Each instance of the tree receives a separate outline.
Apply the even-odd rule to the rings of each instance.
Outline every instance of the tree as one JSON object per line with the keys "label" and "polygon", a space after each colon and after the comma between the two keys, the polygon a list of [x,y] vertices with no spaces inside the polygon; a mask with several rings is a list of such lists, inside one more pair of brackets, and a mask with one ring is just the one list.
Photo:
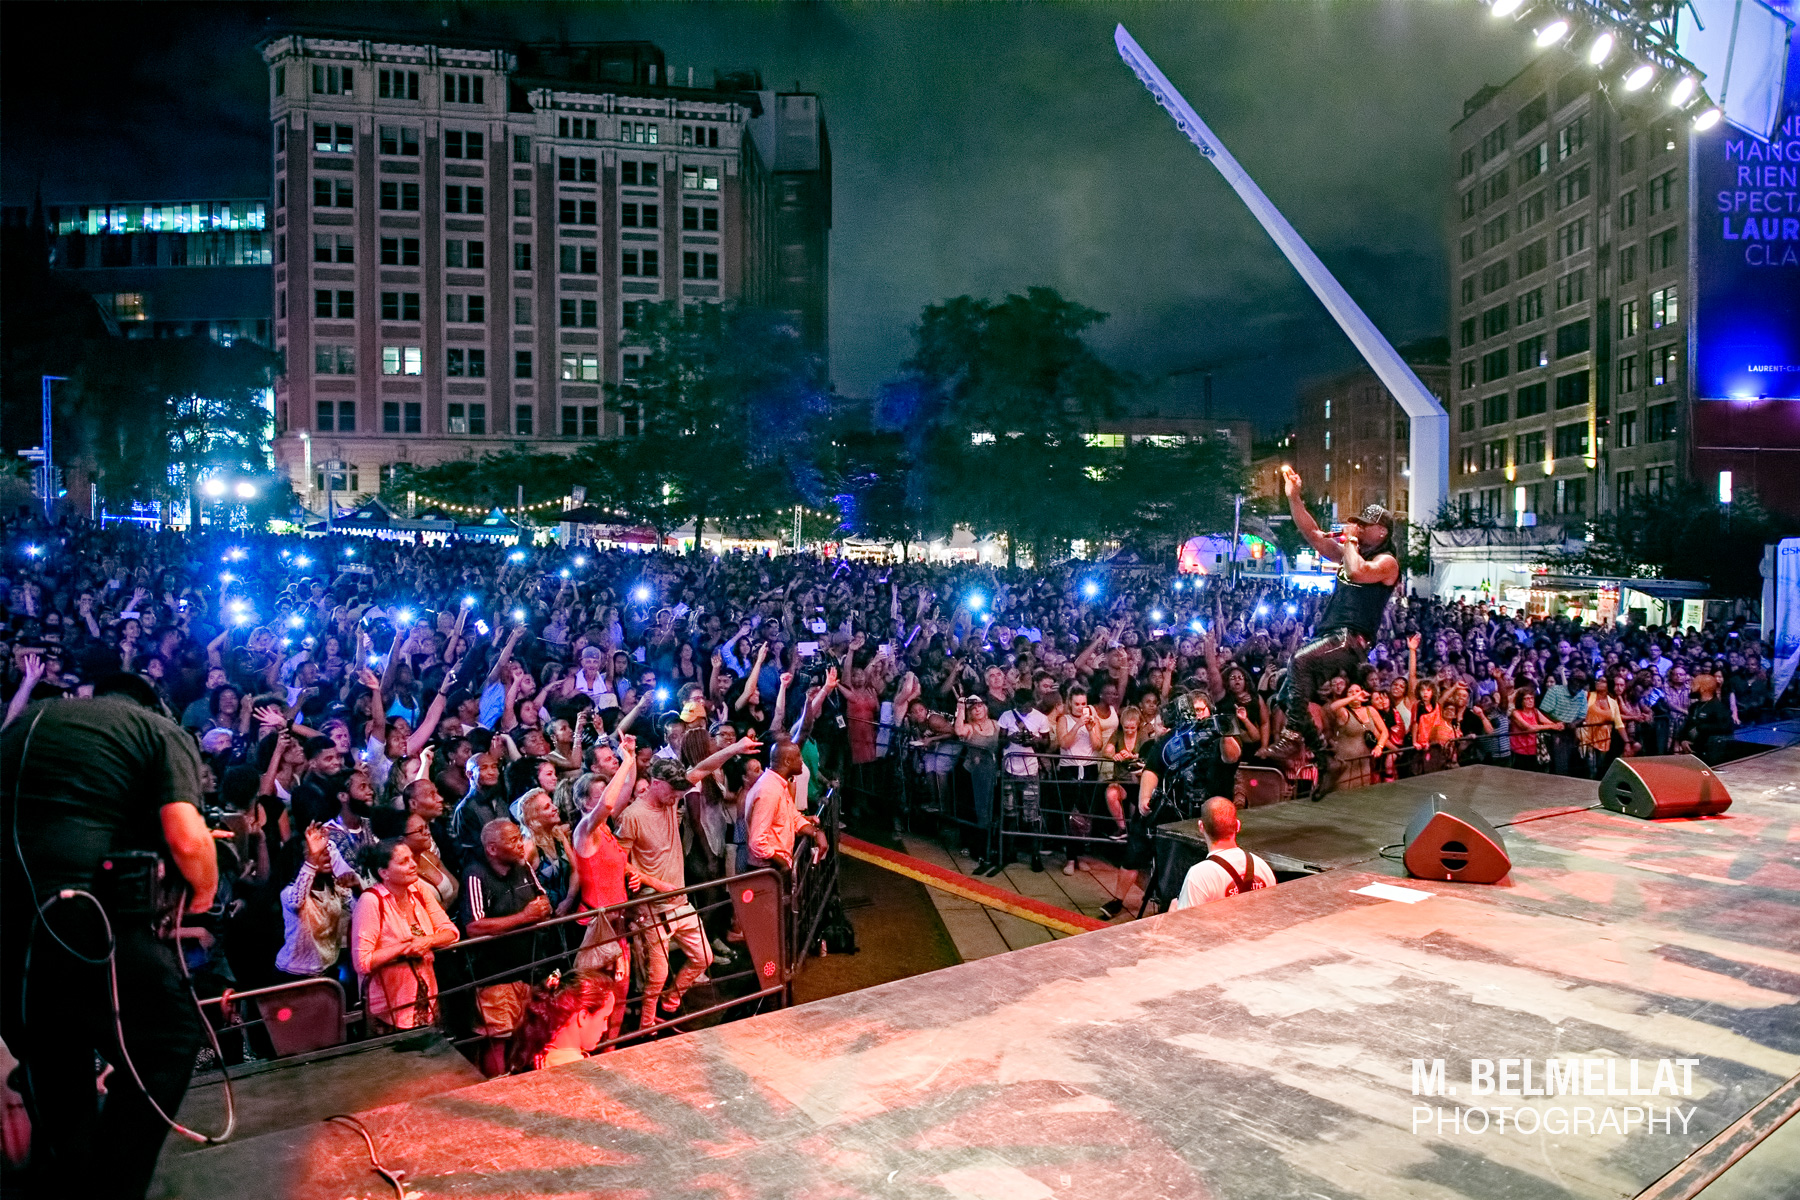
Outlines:
{"label": "tree", "polygon": [[1557,554],[1553,560],[1565,570],[1603,576],[1686,579],[1707,583],[1718,598],[1753,597],[1761,591],[1760,565],[1763,545],[1797,533],[1796,522],[1770,514],[1748,490],[1739,489],[1731,505],[1721,505],[1707,487],[1692,482],[1655,496],[1636,496],[1624,510],[1603,514],[1589,523],[1585,545],[1579,552]]}
{"label": "tree", "polygon": [[753,517],[821,498],[827,405],[817,383],[818,365],[783,316],[745,307],[669,303],[641,308],[631,338],[649,352],[632,378],[607,388],[616,405],[639,410],[642,436],[617,442],[618,449],[595,449],[594,462],[610,471],[612,485],[628,492],[632,503],[665,520],[693,520],[697,544],[710,519]]}
{"label": "tree", "polygon": [[1101,529],[1112,537],[1131,540],[1148,553],[1170,552],[1191,535],[1232,529],[1235,513],[1235,497],[1247,489],[1248,474],[1236,449],[1221,437],[1161,445],[1142,438],[1132,441],[1107,471],[1099,489]]}
{"label": "tree", "polygon": [[575,483],[586,482],[585,476],[568,454],[508,450],[492,452],[481,457],[448,461],[428,467],[403,467],[382,491],[390,506],[396,508],[410,490],[472,506],[515,508],[522,485],[527,506],[565,497]]}
{"label": "tree", "polygon": [[1093,529],[1093,468],[1101,469],[1087,438],[1101,419],[1116,413],[1130,381],[1100,360],[1082,338],[1105,315],[1065,299],[1052,288],[1035,287],[995,303],[964,296],[925,309],[916,332],[916,353],[905,365],[917,395],[918,427],[915,456],[932,482],[936,524],[971,524],[978,534],[1005,534],[1013,563],[1020,544],[1030,544],[1039,563],[1053,556],[1052,547]]}

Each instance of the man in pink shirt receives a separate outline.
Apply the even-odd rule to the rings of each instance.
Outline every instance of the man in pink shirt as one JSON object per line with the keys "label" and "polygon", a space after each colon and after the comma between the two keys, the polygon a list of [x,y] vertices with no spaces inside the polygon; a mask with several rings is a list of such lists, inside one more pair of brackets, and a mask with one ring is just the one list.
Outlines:
{"label": "man in pink shirt", "polygon": [[777,864],[788,874],[794,870],[794,847],[798,835],[810,835],[823,855],[827,847],[825,837],[817,822],[800,811],[810,778],[803,761],[799,747],[791,742],[783,742],[776,748],[773,767],[759,777],[747,800],[746,821],[750,869]]}

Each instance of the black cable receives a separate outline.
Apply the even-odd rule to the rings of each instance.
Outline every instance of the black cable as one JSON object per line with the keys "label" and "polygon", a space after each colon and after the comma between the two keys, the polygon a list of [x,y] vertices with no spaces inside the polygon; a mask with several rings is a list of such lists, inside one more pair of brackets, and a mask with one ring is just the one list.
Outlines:
{"label": "black cable", "polygon": [[400,1200],[406,1200],[407,1196],[403,1181],[405,1171],[391,1170],[385,1167],[379,1159],[372,1134],[356,1117],[346,1114],[335,1114],[323,1119],[326,1123],[335,1122],[345,1123],[361,1134],[367,1146],[371,1166],[375,1172],[393,1187]]}
{"label": "black cable", "polygon": [[1404,848],[1405,842],[1389,844],[1381,847],[1378,851],[1379,856],[1390,861],[1401,861],[1404,856],[1402,855],[1397,856],[1389,853],[1389,851],[1397,848]]}
{"label": "black cable", "polygon": [[1603,807],[1603,803],[1597,802],[1594,804],[1578,808],[1567,808],[1498,824],[1493,827],[1497,829],[1520,824],[1598,809]]}

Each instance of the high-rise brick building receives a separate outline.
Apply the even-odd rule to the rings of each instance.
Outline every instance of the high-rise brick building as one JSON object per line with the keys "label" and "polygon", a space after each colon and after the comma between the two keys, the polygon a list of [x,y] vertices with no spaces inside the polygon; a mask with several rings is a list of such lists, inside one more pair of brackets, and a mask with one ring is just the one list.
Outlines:
{"label": "high-rise brick building", "polygon": [[1502,86],[1484,88],[1471,97],[1453,130],[1452,297],[1451,493],[1462,510],[1509,525],[1581,521],[1616,508],[1632,495],[1670,488],[1683,473],[1689,413],[1687,321],[1691,302],[1688,121],[1654,94],[1599,88],[1598,70],[1571,53],[1551,49]]}
{"label": "high-rise brick building", "polygon": [[[1403,520],[1410,520],[1410,419],[1372,370],[1365,366],[1306,386],[1299,395],[1291,459],[1302,478],[1308,501],[1325,510],[1333,521],[1342,520],[1375,502],[1388,508]],[[1449,407],[1449,369],[1438,354],[1425,358],[1408,353],[1409,364],[1425,387]]]}
{"label": "high-rise brick building", "polygon": [[388,41],[294,34],[263,43],[271,86],[275,340],[289,368],[277,395],[276,461],[314,505],[327,485],[340,496],[373,492],[400,463],[425,465],[517,446],[540,451],[639,432],[639,412],[609,398],[604,385],[628,381],[645,352],[632,340],[641,303],[737,302],[787,309],[821,362],[824,354],[830,155],[818,97],[764,92],[753,74],[719,76],[710,88],[671,78],[661,50],[647,42],[507,46]]}

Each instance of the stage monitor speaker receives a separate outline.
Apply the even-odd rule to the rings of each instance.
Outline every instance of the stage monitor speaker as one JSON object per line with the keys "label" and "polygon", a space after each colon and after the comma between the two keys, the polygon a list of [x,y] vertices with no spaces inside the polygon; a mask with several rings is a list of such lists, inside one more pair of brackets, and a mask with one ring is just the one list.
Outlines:
{"label": "stage monitor speaker", "polygon": [[1420,879],[1493,884],[1506,876],[1511,865],[1500,835],[1488,821],[1464,804],[1452,802],[1437,793],[1415,812],[1405,832],[1404,863],[1409,874]]}
{"label": "stage monitor speaker", "polygon": [[1724,784],[1702,760],[1690,754],[1616,759],[1599,785],[1600,803],[1607,809],[1645,819],[1684,818],[1713,815],[1729,809],[1732,800]]}

